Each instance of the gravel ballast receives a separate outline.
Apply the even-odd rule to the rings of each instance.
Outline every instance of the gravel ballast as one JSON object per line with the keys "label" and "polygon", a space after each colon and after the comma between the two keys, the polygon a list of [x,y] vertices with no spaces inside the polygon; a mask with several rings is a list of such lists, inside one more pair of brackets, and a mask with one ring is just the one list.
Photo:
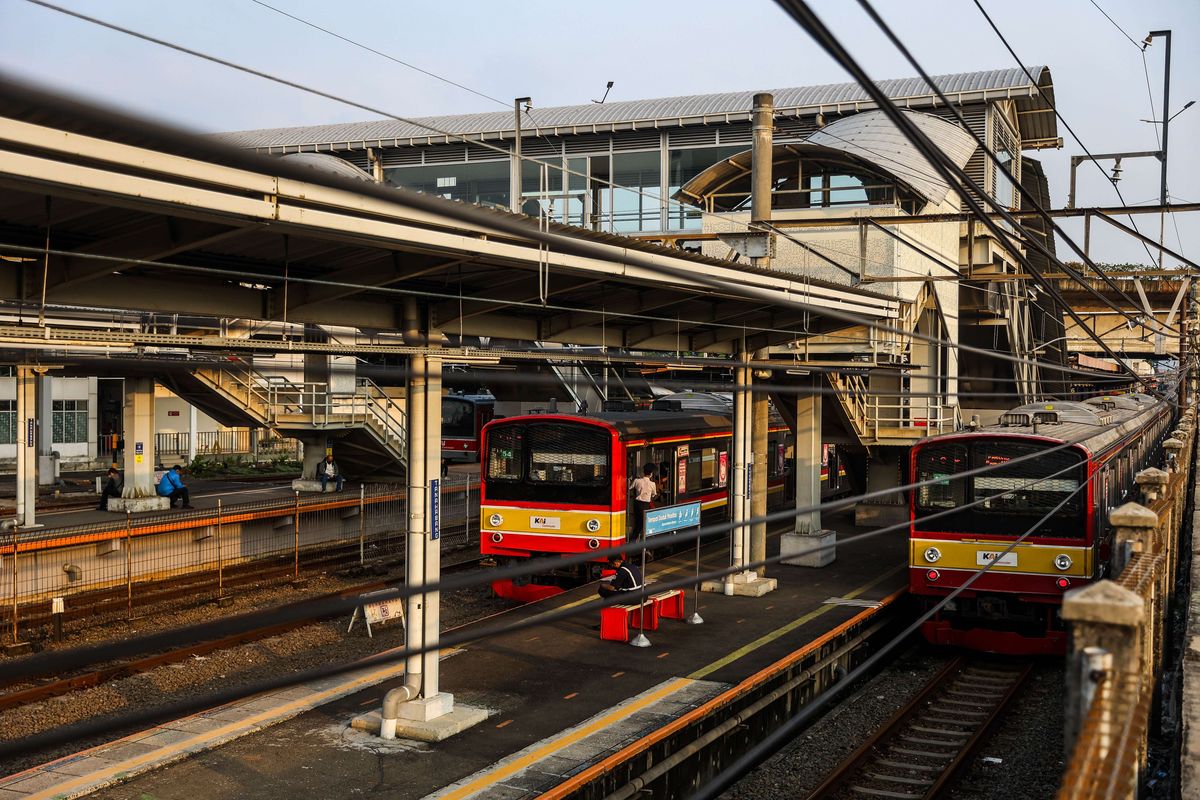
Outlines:
{"label": "gravel ballast", "polygon": [[[347,635],[345,619],[334,619],[305,626],[268,638],[168,665],[49,700],[0,712],[0,741],[12,741],[73,723],[118,715],[126,709],[150,707],[289,672],[341,662],[349,662],[404,644],[404,629],[399,625],[376,627],[370,639],[361,625]],[[371,577],[344,578],[321,576],[310,578],[303,590],[275,586],[238,594],[232,607],[220,609],[211,604],[153,614],[127,623],[110,623],[72,636],[62,647],[112,640],[280,604],[361,585]],[[442,621],[445,630],[512,608],[515,602],[495,598],[487,584],[442,594]],[[77,740],[68,745],[0,762],[0,775],[12,773],[125,735],[144,726],[136,726],[89,740]],[[396,582],[397,575],[379,578]],[[485,570],[474,568],[485,579]]]}

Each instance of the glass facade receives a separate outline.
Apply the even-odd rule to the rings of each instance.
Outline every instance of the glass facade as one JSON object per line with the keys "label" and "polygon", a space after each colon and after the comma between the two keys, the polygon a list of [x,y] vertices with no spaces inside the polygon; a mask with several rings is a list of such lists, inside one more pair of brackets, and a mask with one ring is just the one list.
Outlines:
{"label": "glass facade", "polygon": [[[564,140],[550,142],[564,153],[530,155],[521,166],[521,211],[530,216],[545,216],[553,221],[616,233],[650,233],[662,231],[699,231],[702,227],[702,210],[670,200],[682,187],[711,166],[748,149],[748,144],[671,147],[664,158],[660,148],[629,152],[613,152],[613,143],[622,141],[620,135],[591,142]],[[790,161],[785,174],[776,174],[771,207],[779,210],[897,204],[914,213],[916,201],[906,193],[898,197],[892,180],[864,172],[858,164],[823,158]],[[508,209],[511,176],[508,159],[392,167],[384,170],[388,183],[455,200]],[[735,178],[709,196],[710,210],[715,212],[748,210],[750,181],[749,173]],[[1011,184],[995,187],[1000,200],[1010,205],[1016,201]],[[1011,134],[1001,136],[997,152],[1011,161],[1015,146],[1006,146]],[[594,147],[593,152],[569,153],[572,147],[584,150]],[[775,168],[777,173],[785,167],[782,161]]]}
{"label": "glass facade", "polygon": [[453,163],[385,169],[385,180],[390,184],[454,200],[508,209],[510,197],[510,177],[508,160],[463,163]]}
{"label": "glass facade", "polygon": [[[746,150],[747,146],[718,146],[681,149],[672,148],[669,153],[667,174],[668,196],[673,196],[685,184],[709,167],[724,159]],[[668,230],[698,230],[702,227],[700,209],[671,202],[668,208]]]}
{"label": "glass facade", "polygon": [[88,441],[88,404],[86,400],[55,400],[52,404],[52,442],[57,443],[82,443]]}

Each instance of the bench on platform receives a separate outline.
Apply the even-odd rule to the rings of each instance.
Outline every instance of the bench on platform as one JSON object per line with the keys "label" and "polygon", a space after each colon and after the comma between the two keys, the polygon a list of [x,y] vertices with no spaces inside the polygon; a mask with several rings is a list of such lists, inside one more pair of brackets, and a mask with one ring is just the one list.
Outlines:
{"label": "bench on platform", "polygon": [[660,618],[681,620],[685,619],[685,596],[682,589],[675,589],[661,592],[651,595],[649,599],[655,603],[657,613]]}
{"label": "bench on platform", "polygon": [[648,598],[641,604],[619,605],[602,608],[600,618],[600,640],[628,642],[632,629],[645,630],[657,630],[658,626],[657,606],[652,599]]}

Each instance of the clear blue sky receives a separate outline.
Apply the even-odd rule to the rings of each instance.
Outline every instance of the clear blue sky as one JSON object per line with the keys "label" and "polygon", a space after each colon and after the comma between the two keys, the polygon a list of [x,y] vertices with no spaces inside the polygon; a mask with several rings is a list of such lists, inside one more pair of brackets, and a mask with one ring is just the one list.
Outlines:
{"label": "clear blue sky", "polygon": [[[540,106],[581,103],[602,94],[606,80],[615,81],[611,99],[631,99],[732,90],[755,90],[845,81],[847,76],[769,0],[614,0],[600,5],[543,0],[444,3],[352,0],[268,0],[283,9],[499,99],[528,95]],[[360,120],[364,113],[111,32],[19,0],[0,0],[0,71],[204,132]],[[64,6],[407,116],[494,110],[501,107],[308,28],[247,0],[210,0],[188,3],[147,0],[57,0]],[[1156,150],[1150,105],[1141,53],[1087,0],[982,0],[1025,63],[1050,65],[1060,110],[1093,152]],[[1013,67],[1010,57],[970,0],[875,0],[877,6],[931,73]],[[1152,29],[1174,30],[1172,109],[1200,96],[1200,2],[1194,0],[1097,0],[1136,41]],[[814,0],[815,9],[877,79],[910,76],[912,71],[850,0]],[[1170,193],[1183,200],[1200,202],[1200,102],[1171,124]],[[1158,201],[1158,161],[1127,161],[1120,188],[1130,204]],[[1055,205],[1065,204],[1069,156],[1082,152],[1061,127],[1065,148],[1033,154],[1047,164]],[[1148,261],[1141,247],[1094,230],[1094,254],[1104,261]],[[1080,205],[1116,204],[1116,194],[1094,166],[1080,169]],[[1200,258],[1200,214],[1177,215],[1184,251],[1192,259]],[[1161,112],[1163,48],[1157,43],[1145,52],[1154,105]],[[1157,234],[1157,217],[1142,216],[1141,229]],[[1168,219],[1166,241],[1176,245],[1176,233]]]}

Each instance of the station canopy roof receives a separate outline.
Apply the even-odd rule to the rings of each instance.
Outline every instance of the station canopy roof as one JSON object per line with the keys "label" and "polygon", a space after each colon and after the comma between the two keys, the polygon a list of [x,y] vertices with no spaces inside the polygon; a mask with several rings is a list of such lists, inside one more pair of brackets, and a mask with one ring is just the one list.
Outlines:
{"label": "station canopy roof", "polygon": [[[403,121],[391,119],[339,124],[253,130],[220,134],[223,139],[238,147],[280,152],[302,150],[351,150],[372,147],[402,147],[457,141],[511,139],[515,133],[512,110],[419,118]],[[732,92],[542,108],[526,116],[522,137],[599,133],[750,121],[753,95],[761,90]],[[1058,143],[1052,78],[1048,66],[1034,66],[1026,73],[1018,68],[958,73],[932,77],[939,88],[954,102],[965,105],[1012,98],[1016,104],[1021,138],[1027,148]],[[769,90],[774,96],[777,117],[853,113],[877,108],[856,82]],[[940,101],[921,77],[879,81],[880,88],[903,108],[918,109],[940,106]]]}
{"label": "station canopy roof", "polygon": [[627,348],[639,351],[727,353],[768,347],[845,326],[837,311],[862,319],[895,319],[900,303],[886,294],[708,257],[621,236],[574,228],[374,183],[330,156],[276,159],[0,78],[0,264],[0,301],[64,309],[116,310],[348,326],[377,331],[403,330],[409,297],[425,305],[430,326],[462,342],[473,337]]}
{"label": "station canopy roof", "polygon": [[[882,111],[872,111],[838,119],[810,135],[802,143],[774,145],[773,163],[808,157],[818,158],[832,154],[889,176],[915,193],[926,202],[941,203],[951,188],[912,144]],[[694,200],[729,187],[750,174],[752,167],[752,151],[748,150],[716,163],[696,176],[674,196],[683,200]],[[955,124],[933,115],[913,112],[904,112],[914,124],[926,134],[934,144],[960,167],[965,166],[977,147],[974,137]]]}

